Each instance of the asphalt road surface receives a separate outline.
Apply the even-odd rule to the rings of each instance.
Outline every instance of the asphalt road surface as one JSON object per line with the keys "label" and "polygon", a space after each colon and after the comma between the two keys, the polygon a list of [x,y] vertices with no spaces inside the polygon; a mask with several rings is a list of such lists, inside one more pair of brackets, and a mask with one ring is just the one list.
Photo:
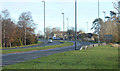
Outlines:
{"label": "asphalt road surface", "polygon": [[[74,47],[76,46],[73,45],[71,46],[70,46],[58,48],[51,49],[45,50],[32,51],[20,53],[15,53],[3,54],[2,57],[2,66],[10,65],[13,64],[26,61],[38,58],[45,56],[46,56],[58,53],[68,51],[74,50],[75,48]],[[77,49],[80,49],[80,46],[83,45],[88,45],[93,43],[87,42],[77,42]],[[75,43],[72,41],[71,41],[71,42]]]}

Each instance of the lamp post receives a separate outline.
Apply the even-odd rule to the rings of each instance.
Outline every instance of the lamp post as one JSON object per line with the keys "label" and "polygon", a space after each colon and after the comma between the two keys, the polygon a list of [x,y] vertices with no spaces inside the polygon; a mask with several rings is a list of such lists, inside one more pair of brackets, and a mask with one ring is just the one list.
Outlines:
{"label": "lamp post", "polygon": [[75,0],[75,51],[77,47],[77,0]]}
{"label": "lamp post", "polygon": [[69,19],[67,17],[67,30],[69,30]]}
{"label": "lamp post", "polygon": [[44,3],[44,44],[45,42],[45,1],[41,1]]}
{"label": "lamp post", "polygon": [[[66,19],[67,21],[67,31],[69,31],[69,22],[68,18]],[[67,40],[69,40],[69,36],[68,37],[67,35]],[[66,33],[69,35],[69,33],[70,32]]]}
{"label": "lamp post", "polygon": [[100,26],[99,15],[99,0],[98,1],[98,45],[100,42],[100,37],[99,33],[100,29],[99,30]]}
{"label": "lamp post", "polygon": [[88,32],[88,22],[86,22],[87,24],[87,34]]}
{"label": "lamp post", "polygon": [[86,32],[87,36],[87,42],[88,40],[88,22],[86,22],[87,24],[87,34]]}
{"label": "lamp post", "polygon": [[107,12],[103,11],[104,15],[104,21],[105,23],[105,19],[106,13]]}
{"label": "lamp post", "polygon": [[64,39],[64,13],[62,13],[63,15],[63,41]]}

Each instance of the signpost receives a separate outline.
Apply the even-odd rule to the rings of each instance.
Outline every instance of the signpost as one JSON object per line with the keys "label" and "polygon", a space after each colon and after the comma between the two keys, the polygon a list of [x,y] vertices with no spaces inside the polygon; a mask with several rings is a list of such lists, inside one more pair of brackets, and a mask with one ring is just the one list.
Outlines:
{"label": "signpost", "polygon": [[112,40],[112,35],[104,35],[104,36],[106,43],[110,43]]}

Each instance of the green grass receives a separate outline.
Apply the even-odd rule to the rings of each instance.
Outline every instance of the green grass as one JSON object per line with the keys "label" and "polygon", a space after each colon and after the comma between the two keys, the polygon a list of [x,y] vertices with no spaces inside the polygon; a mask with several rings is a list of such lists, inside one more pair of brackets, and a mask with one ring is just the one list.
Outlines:
{"label": "green grass", "polygon": [[81,50],[74,51],[70,51],[56,54],[48,56],[43,57],[29,61],[15,64],[6,66],[7,67],[3,67],[3,69],[117,69],[118,67],[118,48],[115,48],[109,45],[105,46],[101,46],[87,49],[88,50],[84,50],[80,51]]}
{"label": "green grass", "polygon": [[66,46],[70,46],[74,44],[71,42],[65,42],[65,43],[57,45],[46,46],[44,47],[40,47],[28,48],[15,49],[7,50],[2,50],[2,54],[13,53],[25,52],[29,51],[33,51],[46,49],[58,48]]}
{"label": "green grass", "polygon": [[38,43],[34,44],[27,45],[19,46],[10,47],[2,48],[3,49],[15,48],[16,48],[20,47],[18,48],[25,47],[37,45],[43,44],[45,42],[38,41]]}

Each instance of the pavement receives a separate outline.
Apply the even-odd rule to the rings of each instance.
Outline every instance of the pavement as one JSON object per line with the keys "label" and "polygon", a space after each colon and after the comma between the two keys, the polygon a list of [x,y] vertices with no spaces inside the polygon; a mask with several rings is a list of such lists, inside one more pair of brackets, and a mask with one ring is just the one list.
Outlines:
{"label": "pavement", "polygon": [[[1,57],[2,55],[2,66],[4,66],[14,64],[16,63],[23,62],[34,59],[39,58],[45,56],[52,55],[58,53],[69,51],[74,50],[75,49],[75,45],[70,46],[64,47],[51,49],[43,50],[33,51],[18,53],[14,53],[4,54],[0,55]],[[87,42],[77,42],[77,49],[81,49],[79,48],[83,45],[88,45],[93,43]],[[72,42],[74,43],[74,41],[69,41]]]}

